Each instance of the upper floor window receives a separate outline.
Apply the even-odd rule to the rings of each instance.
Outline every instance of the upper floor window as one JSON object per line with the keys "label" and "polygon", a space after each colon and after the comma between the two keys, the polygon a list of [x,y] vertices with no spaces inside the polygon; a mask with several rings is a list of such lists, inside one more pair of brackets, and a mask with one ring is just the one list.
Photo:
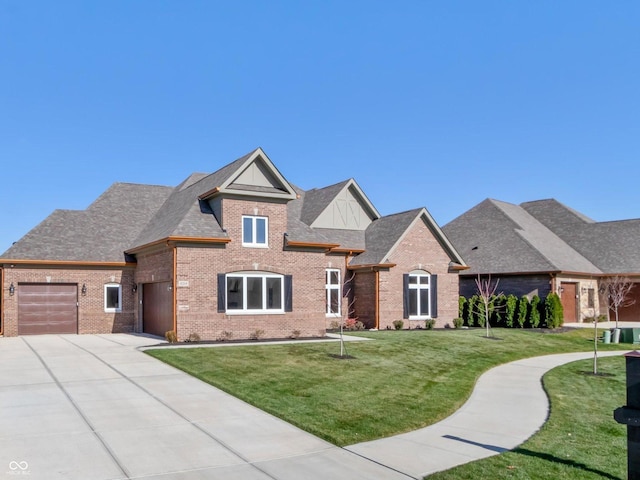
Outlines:
{"label": "upper floor window", "polygon": [[325,286],[326,292],[326,314],[329,316],[339,316],[341,312],[340,277],[340,270],[336,269],[326,269],[326,282]]}
{"label": "upper floor window", "polygon": [[122,289],[120,284],[106,284],[104,287],[104,308],[105,312],[113,312],[117,313],[122,311]]}
{"label": "upper floor window", "polygon": [[250,247],[268,247],[268,221],[267,217],[251,216],[242,216],[242,245]]}

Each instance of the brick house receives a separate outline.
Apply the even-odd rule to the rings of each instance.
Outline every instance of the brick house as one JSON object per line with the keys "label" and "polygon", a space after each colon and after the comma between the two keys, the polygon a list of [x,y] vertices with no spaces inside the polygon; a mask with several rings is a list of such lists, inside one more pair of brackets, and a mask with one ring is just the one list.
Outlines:
{"label": "brick house", "polygon": [[382,217],[353,178],[329,187],[304,191],[288,182],[260,148],[210,174],[193,174],[176,187],[115,183],[84,211],[57,210],[0,256],[2,295],[1,311],[3,334],[144,332],[161,336],[172,329],[182,341],[195,332],[203,339],[306,336],[323,336],[331,322],[355,316],[369,328],[390,328],[394,320],[405,319],[405,325],[423,326],[426,319],[436,319],[436,326],[446,326],[457,316],[458,271],[468,268],[425,208]]}
{"label": "brick house", "polygon": [[553,199],[526,202],[518,205],[487,198],[443,227],[445,233],[471,267],[460,274],[460,294],[469,297],[476,292],[475,280],[479,274],[499,280],[499,290],[506,294],[546,297],[551,291],[559,294],[563,305],[565,322],[582,322],[584,318],[608,313],[603,283],[613,276],[626,278],[635,283],[630,293],[635,303],[620,309],[620,321],[638,321],[640,317],[640,240],[640,219],[605,222],[597,222]]}

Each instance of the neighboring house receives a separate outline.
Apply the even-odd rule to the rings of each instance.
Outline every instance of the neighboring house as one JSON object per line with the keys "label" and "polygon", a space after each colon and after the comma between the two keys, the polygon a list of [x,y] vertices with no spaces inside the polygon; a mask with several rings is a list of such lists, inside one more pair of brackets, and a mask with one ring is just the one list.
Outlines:
{"label": "neighboring house", "polygon": [[[606,312],[606,301],[602,294],[602,282],[609,276],[620,275],[640,283],[640,220],[597,222],[552,199],[528,202],[517,205],[491,199],[487,199],[444,226],[443,230],[471,267],[460,274],[460,295],[470,296],[476,293],[475,279],[480,274],[500,281],[498,291],[509,294],[546,297],[551,291],[560,295],[564,310],[565,322],[581,322],[586,317]],[[630,297],[639,299],[635,304],[621,310],[621,320],[640,320],[640,288],[633,287]]]}
{"label": "neighboring house", "polygon": [[447,326],[457,315],[458,271],[467,267],[425,208],[382,217],[353,179],[324,188],[304,191],[289,183],[260,148],[209,175],[193,174],[176,187],[115,183],[84,211],[57,210],[0,256],[2,295],[1,311],[4,334],[143,332],[160,335],[173,329],[181,341],[196,333],[203,339],[305,336],[322,336],[330,325],[349,316],[363,322],[367,328],[390,328],[394,320],[406,319],[405,326],[421,327],[427,319],[436,319],[436,326]]}

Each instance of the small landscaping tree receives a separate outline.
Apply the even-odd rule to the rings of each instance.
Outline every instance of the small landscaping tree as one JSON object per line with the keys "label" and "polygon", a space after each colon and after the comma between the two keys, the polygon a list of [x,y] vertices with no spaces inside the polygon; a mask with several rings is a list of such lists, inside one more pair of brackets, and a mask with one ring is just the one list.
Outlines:
{"label": "small landscaping tree", "polygon": [[490,318],[494,310],[495,306],[494,302],[499,281],[498,279],[493,283],[490,275],[484,279],[479,275],[475,280],[479,299],[478,306],[480,307],[479,312],[483,322],[486,327],[486,337],[490,337]]}
{"label": "small landscaping tree", "polygon": [[516,320],[521,329],[523,328],[528,316],[529,310],[529,301],[526,296],[522,296],[518,302],[518,307]]}
{"label": "small landscaping tree", "polygon": [[619,309],[625,307],[633,305],[635,300],[630,294],[634,284],[629,278],[616,275],[606,278],[602,283],[607,302],[609,308],[614,311],[617,330],[619,327]]}

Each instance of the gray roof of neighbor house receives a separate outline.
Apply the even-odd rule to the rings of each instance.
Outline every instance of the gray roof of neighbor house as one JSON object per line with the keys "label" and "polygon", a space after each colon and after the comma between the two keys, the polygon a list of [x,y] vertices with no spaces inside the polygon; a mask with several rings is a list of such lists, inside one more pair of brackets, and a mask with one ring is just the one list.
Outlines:
{"label": "gray roof of neighbor house", "polygon": [[[199,240],[208,239],[227,239],[228,235],[215,216],[208,199],[217,194],[269,196],[287,202],[287,241],[304,245],[335,247],[356,252],[366,250],[352,261],[357,265],[382,263],[399,239],[419,214],[424,216],[436,236],[444,237],[425,209],[417,209],[381,218],[354,180],[350,179],[324,188],[306,191],[287,182],[261,150],[257,149],[211,174],[194,173],[175,187],[139,185],[115,183],[84,211],[57,210],[4,253],[1,259],[85,262],[120,262],[133,259],[126,254],[170,238]],[[366,229],[316,228],[310,227],[318,217],[347,187],[353,191],[372,221]],[[458,253],[448,248],[453,262],[464,264]],[[256,170],[248,170],[256,158],[260,163]],[[257,176],[262,178],[254,185],[247,185]],[[440,238],[441,244],[450,245],[445,238]],[[241,176],[250,171],[247,177]]]}
{"label": "gray roof of neighbor house", "polygon": [[110,187],[84,211],[56,210],[42,222],[9,248],[0,258],[29,260],[115,262],[123,262],[125,258],[124,250],[133,242],[149,219],[164,202],[174,188],[169,187],[123,183],[115,183]]}
{"label": "gray roof of neighbor house", "polygon": [[597,222],[552,199],[522,203],[522,208],[534,216],[543,224],[550,228],[572,248],[591,260],[597,267],[605,273],[617,274],[640,273],[640,219],[633,219],[617,221]]}
{"label": "gray roof of neighbor house", "polygon": [[616,222],[597,222],[553,199],[528,202],[516,205],[491,199],[487,199],[444,226],[443,230],[466,260],[471,268],[464,275],[499,273],[571,272],[588,274],[629,273],[640,272],[640,219]]}

